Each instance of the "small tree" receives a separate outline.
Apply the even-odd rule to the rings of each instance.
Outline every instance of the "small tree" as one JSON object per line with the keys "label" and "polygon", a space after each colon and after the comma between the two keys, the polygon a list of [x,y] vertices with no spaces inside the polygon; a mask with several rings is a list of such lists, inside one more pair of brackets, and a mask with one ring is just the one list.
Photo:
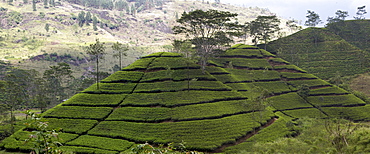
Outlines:
{"label": "small tree", "polygon": [[122,68],[122,56],[127,56],[126,50],[127,52],[129,49],[128,45],[126,45],[128,44],[124,45],[121,43],[119,43],[118,41],[112,45],[112,49],[117,52],[117,53],[112,56],[115,57],[119,59],[119,66],[121,70]]}
{"label": "small tree", "polygon": [[196,10],[188,13],[184,12],[181,17],[181,18],[176,21],[181,25],[177,26],[173,26],[173,30],[175,34],[183,34],[188,38],[187,40],[191,42],[195,45],[196,50],[196,54],[200,59],[200,64],[202,68],[203,74],[205,71],[205,67],[209,58],[217,53],[221,48],[223,46],[227,45],[232,42],[231,36],[238,36],[240,35],[239,31],[241,26],[231,21],[236,19],[237,14],[232,13],[224,11],[212,10],[205,11],[201,10]]}
{"label": "small tree", "polygon": [[51,26],[47,23],[46,22],[44,29],[45,27],[45,29],[48,33],[49,29],[49,26]]}
{"label": "small tree", "polygon": [[94,56],[94,57],[96,61],[96,79],[97,89],[99,90],[100,86],[99,88],[99,59],[102,59],[104,54],[106,54],[105,51],[104,43],[100,43],[99,39],[96,39],[96,43],[92,44],[89,45],[85,50],[88,54]]}
{"label": "small tree", "polygon": [[266,50],[268,42],[275,34],[277,32],[280,30],[279,23],[280,25],[280,20],[276,17],[278,16],[258,16],[257,19],[251,22],[251,26],[250,31],[252,32],[254,32],[250,34],[255,36],[254,40],[255,46],[259,40],[263,40],[265,44],[265,50]]}
{"label": "small tree", "polygon": [[81,28],[83,26],[86,20],[85,19],[85,12],[83,11],[81,11],[78,15],[77,21],[78,19],[78,24]]}
{"label": "small tree", "polygon": [[319,24],[322,23],[319,15],[313,11],[307,10],[307,17],[306,15],[307,21],[306,20],[305,25],[310,27],[314,27]]}
{"label": "small tree", "polygon": [[328,24],[338,22],[344,21],[346,17],[347,17],[349,16],[347,11],[336,10],[338,11],[335,13],[337,15],[334,17],[328,17],[327,22],[328,20]]}
{"label": "small tree", "polygon": [[99,30],[97,28],[97,21],[98,23],[96,16],[93,16],[93,20],[92,18],[93,22],[93,27],[94,31],[95,31]]}
{"label": "small tree", "polygon": [[32,0],[32,3],[33,11],[37,11],[36,4],[36,0]]}
{"label": "small tree", "polygon": [[92,16],[90,12],[89,11],[86,15],[85,19],[86,25],[87,26],[89,26],[91,21],[92,21],[92,17],[90,16]]}
{"label": "small tree", "polygon": [[365,4],[364,6],[358,7],[357,10],[358,10],[356,14],[356,16],[354,16],[354,19],[358,20],[362,20],[365,19],[364,15],[367,14],[365,7],[366,7]]}

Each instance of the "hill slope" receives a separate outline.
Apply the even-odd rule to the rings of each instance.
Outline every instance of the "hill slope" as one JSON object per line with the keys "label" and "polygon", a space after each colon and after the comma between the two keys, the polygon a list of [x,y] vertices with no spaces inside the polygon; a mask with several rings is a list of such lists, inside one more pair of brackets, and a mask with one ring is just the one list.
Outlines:
{"label": "hill slope", "polygon": [[[324,118],[329,117],[341,117],[357,121],[370,119],[368,113],[370,105],[366,105],[363,101],[344,90],[330,84],[285,61],[266,51],[254,47],[239,44],[228,50],[218,58],[212,60],[205,74],[200,70],[200,66],[182,57],[178,54],[165,52],[152,54],[138,60],[129,66],[101,81],[99,90],[93,85],[61,104],[49,110],[43,114],[43,119],[49,122],[51,128],[62,128],[61,138],[64,145],[61,149],[79,152],[100,153],[117,153],[128,150],[134,143],[147,143],[158,144],[185,141],[187,148],[203,151],[234,153],[238,151],[247,149],[249,144],[273,140],[279,137],[289,136],[295,133],[295,129],[286,124],[295,118],[310,117]],[[31,145],[22,143],[29,133],[25,130],[20,130],[10,137],[1,142],[0,146],[10,150],[29,150]],[[298,95],[297,91],[303,83],[311,89],[305,97]]]}
{"label": "hill slope", "polygon": [[329,30],[336,34],[340,36],[348,42],[356,46],[361,49],[369,52],[370,50],[370,39],[369,35],[370,29],[370,20],[349,20],[342,22],[338,22],[330,24],[327,26],[328,30]]}
{"label": "hill slope", "polygon": [[333,77],[338,73],[343,76],[358,74],[368,71],[369,63],[368,64],[369,53],[349,43],[341,37],[326,29],[320,28],[308,28],[287,37],[279,39],[268,44],[268,51],[275,53],[280,57],[298,66],[319,77],[326,79]]}

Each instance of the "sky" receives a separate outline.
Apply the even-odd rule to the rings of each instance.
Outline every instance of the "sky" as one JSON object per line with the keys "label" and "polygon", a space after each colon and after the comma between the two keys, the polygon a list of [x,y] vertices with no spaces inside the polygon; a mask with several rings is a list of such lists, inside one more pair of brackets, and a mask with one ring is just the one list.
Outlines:
{"label": "sky", "polygon": [[354,19],[353,16],[355,16],[357,11],[357,7],[366,5],[366,9],[369,13],[365,15],[366,18],[370,18],[370,0],[221,0],[222,3],[227,3],[247,6],[248,7],[252,7],[257,6],[261,8],[268,8],[272,12],[278,14],[276,15],[288,19],[292,19],[301,20],[303,25],[306,20],[307,9],[319,14],[321,20],[325,23],[329,16],[334,18],[336,10],[348,11],[349,15],[346,20]]}

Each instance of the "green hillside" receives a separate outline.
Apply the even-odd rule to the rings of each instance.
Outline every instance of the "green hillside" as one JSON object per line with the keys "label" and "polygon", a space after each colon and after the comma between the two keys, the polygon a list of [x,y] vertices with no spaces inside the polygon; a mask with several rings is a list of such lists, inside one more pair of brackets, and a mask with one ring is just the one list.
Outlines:
{"label": "green hillside", "polygon": [[[117,153],[129,150],[134,145],[140,143],[163,144],[172,142],[179,143],[184,141],[188,149],[197,151],[235,153],[239,151],[248,149],[250,145],[256,142],[272,141],[280,137],[292,136],[296,134],[295,127],[287,123],[295,123],[292,119],[307,117],[323,118],[330,117],[346,118],[356,121],[370,120],[369,110],[370,106],[358,98],[342,89],[332,85],[272,54],[252,46],[238,44],[228,50],[218,58],[212,59],[204,74],[200,71],[200,66],[176,53],[161,52],[146,56],[101,81],[99,90],[93,85],[61,104],[43,113],[43,120],[48,121],[49,128],[63,128],[60,137],[63,145],[61,149],[84,153]],[[23,142],[30,132],[24,129],[1,141],[0,146],[9,151],[29,151],[32,145]],[[310,89],[307,95],[298,95],[298,91],[302,85],[307,85]]]}
{"label": "green hillside", "polygon": [[342,22],[338,22],[330,24],[327,26],[328,30],[329,30],[340,36],[348,42],[354,45],[363,50],[370,51],[370,39],[369,35],[370,29],[370,20],[349,20]]}
{"label": "green hillside", "polygon": [[333,77],[339,72],[341,76],[344,76],[359,74],[367,72],[370,65],[368,62],[369,57],[369,53],[347,42],[346,40],[325,28],[308,28],[287,37],[279,39],[268,44],[268,51],[274,53],[278,56],[321,78],[326,79]]}

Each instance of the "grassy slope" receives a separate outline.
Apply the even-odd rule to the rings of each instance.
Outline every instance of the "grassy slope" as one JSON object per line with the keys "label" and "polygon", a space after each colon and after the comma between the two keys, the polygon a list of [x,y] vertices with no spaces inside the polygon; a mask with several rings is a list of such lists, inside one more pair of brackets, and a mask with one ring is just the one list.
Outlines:
{"label": "grassy slope", "polygon": [[369,65],[367,62],[369,54],[357,47],[349,43],[339,36],[324,28],[308,28],[289,36],[273,41],[268,46],[268,51],[275,53],[284,59],[319,77],[326,79],[332,77],[339,72],[343,76],[358,74],[366,72]]}
{"label": "grassy slope", "polygon": [[[326,117],[343,117],[358,121],[369,119],[367,114],[369,107],[364,102],[342,90],[325,82],[282,60],[275,59],[275,55],[251,46],[235,45],[233,50],[229,50],[223,55],[213,60],[218,66],[208,66],[206,74],[202,74],[199,66],[181,57],[175,53],[158,53],[144,57],[122,70],[103,80],[100,91],[96,89],[94,85],[65,102],[45,112],[44,117],[49,123],[50,128],[63,128],[64,149],[68,149],[81,152],[88,149],[98,151],[115,150],[114,153],[128,149],[132,142],[141,143],[148,142],[154,144],[185,141],[187,148],[204,151],[211,151],[226,148],[224,152],[231,153],[245,149],[255,142],[269,142],[281,137],[294,135],[296,131],[292,120],[296,118],[309,117],[321,118]],[[26,150],[30,146],[21,144],[27,132],[19,130],[16,134],[0,143],[0,146],[10,150]],[[264,88],[271,93],[267,100],[269,107],[263,112],[253,112],[257,105],[256,101]],[[307,84],[313,88],[306,100],[295,92],[301,84]],[[105,146],[106,142],[116,142],[117,138],[128,146],[113,145]],[[260,130],[258,133],[245,141],[238,139],[243,138],[255,130]],[[222,146],[229,144],[234,145],[235,142],[243,142],[235,146]],[[190,63],[190,72],[185,66]],[[260,129],[263,125],[268,127]]]}

